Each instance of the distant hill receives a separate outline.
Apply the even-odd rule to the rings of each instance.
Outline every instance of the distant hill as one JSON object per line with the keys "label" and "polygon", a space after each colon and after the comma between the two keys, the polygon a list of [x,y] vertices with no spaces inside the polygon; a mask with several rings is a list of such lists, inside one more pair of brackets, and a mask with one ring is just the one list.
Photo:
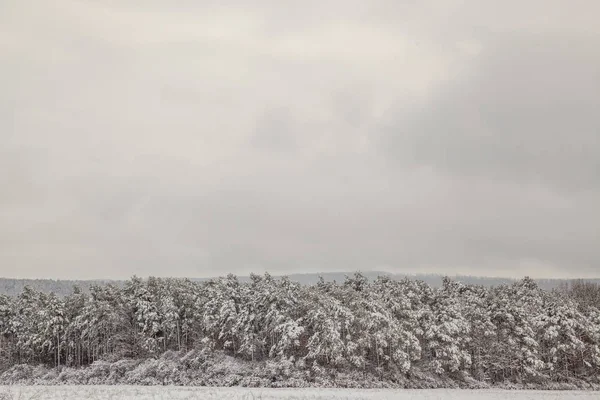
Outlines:
{"label": "distant hill", "polygon": [[[76,285],[86,293],[92,285],[112,283],[118,285],[123,285],[124,280],[64,280],[42,279],[22,279],[0,278],[0,294],[12,296],[18,295],[24,287],[28,286],[44,293],[54,293],[60,296],[70,295]],[[380,276],[387,276],[393,279],[398,280],[406,278],[423,281],[434,287],[439,287],[445,275],[431,274],[394,274],[377,271],[362,272],[370,281]],[[348,274],[352,276],[353,272],[329,272],[325,273],[288,274],[289,279],[304,285],[316,284],[321,276],[326,281],[332,281],[343,282]],[[481,285],[487,287],[513,283],[518,279],[457,275],[449,277],[465,284]],[[573,279],[535,279],[539,286],[544,289],[551,290],[571,281]],[[238,276],[240,282],[249,281],[249,276]],[[214,278],[190,278],[194,281],[206,281]],[[600,284],[600,279],[582,279],[586,281]]]}
{"label": "distant hill", "polygon": [[64,280],[42,279],[22,279],[0,278],[0,294],[15,296],[22,292],[22,291],[26,285],[36,290],[46,293],[54,293],[60,296],[65,296],[73,293],[74,287],[77,286],[85,292],[88,292],[90,287],[94,285],[105,284],[111,282],[119,284],[124,281],[94,280]]}
{"label": "distant hill", "polygon": [[[371,280],[381,276],[388,276],[392,279],[399,280],[406,278],[414,280],[421,280],[434,287],[440,287],[445,275],[437,274],[394,274],[376,271],[362,273]],[[461,282],[465,284],[486,286],[487,287],[505,284],[511,284],[522,277],[516,279],[496,277],[470,276],[464,275],[448,275],[453,279]],[[319,276],[323,277],[325,281],[331,281],[344,282],[346,275],[352,275],[352,272],[337,272],[339,273],[305,274],[292,274],[288,275],[289,279],[303,284],[314,284],[318,282]],[[578,279],[535,279],[539,286],[546,290],[557,288],[566,283]],[[582,279],[586,281],[600,284],[600,279]]]}

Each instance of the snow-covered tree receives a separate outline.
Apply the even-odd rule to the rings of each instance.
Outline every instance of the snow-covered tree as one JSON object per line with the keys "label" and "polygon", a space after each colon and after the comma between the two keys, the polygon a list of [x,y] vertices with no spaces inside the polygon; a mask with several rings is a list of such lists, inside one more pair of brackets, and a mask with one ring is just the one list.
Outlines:
{"label": "snow-covered tree", "polygon": [[447,372],[454,373],[460,370],[469,370],[471,363],[471,356],[469,350],[471,326],[463,311],[460,296],[466,289],[459,283],[444,277],[443,285],[435,294],[430,304],[431,312],[423,318],[424,328],[425,346],[429,353],[430,368],[439,374]]}
{"label": "snow-covered tree", "polygon": [[[513,284],[487,288],[444,279],[441,287],[431,287],[424,282],[406,279],[398,281],[383,276],[371,282],[359,272],[341,283],[320,281],[314,285],[302,286],[286,278],[252,275],[249,281],[242,281],[231,275],[205,282],[193,282],[189,280],[134,277],[122,286],[107,284],[90,285],[88,293],[75,289],[66,298],[44,293],[26,287],[15,297],[0,296],[0,371],[18,363],[77,366],[85,366],[101,360],[160,358],[171,350],[193,355],[199,351],[204,358],[221,353],[251,362],[260,362],[275,370],[301,369],[301,377],[346,372],[383,377],[406,375],[402,379],[421,374],[435,373],[447,378],[466,379],[468,374],[480,381],[497,382],[596,381],[600,373],[600,312],[594,285],[577,285],[551,292],[540,289],[532,279],[526,278]],[[156,368],[174,369],[169,363]]]}

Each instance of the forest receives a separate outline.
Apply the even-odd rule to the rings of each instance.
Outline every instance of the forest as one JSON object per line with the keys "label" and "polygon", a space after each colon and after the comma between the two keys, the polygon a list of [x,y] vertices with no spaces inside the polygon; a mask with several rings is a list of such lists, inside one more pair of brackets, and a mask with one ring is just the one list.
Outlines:
{"label": "forest", "polygon": [[203,282],[179,279],[133,277],[122,285],[97,284],[85,292],[75,288],[72,294],[62,297],[25,287],[17,296],[0,295],[0,382],[113,383],[243,386],[447,387],[451,386],[484,387],[506,385],[597,387],[600,381],[600,285],[579,281],[550,291],[542,289],[529,277],[508,285],[489,287],[463,284],[446,277],[438,288],[415,279],[394,280],[384,276],[371,281],[358,272],[341,283],[321,281],[313,285],[301,285],[286,278],[254,275],[245,283],[232,275]]}

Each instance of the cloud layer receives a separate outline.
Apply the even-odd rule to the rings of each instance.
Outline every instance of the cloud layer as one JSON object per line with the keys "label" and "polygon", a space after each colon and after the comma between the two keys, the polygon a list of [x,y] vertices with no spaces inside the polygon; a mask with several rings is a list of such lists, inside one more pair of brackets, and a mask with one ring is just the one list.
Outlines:
{"label": "cloud layer", "polygon": [[511,276],[596,276],[600,267],[600,116],[600,31],[596,20],[600,7],[596,1],[436,1],[364,1],[294,2],[269,1],[229,3],[226,8],[218,2],[96,2],[60,0],[60,8],[43,1],[10,1],[0,4],[0,66],[0,186],[0,275],[17,277],[122,278],[132,275],[197,276],[270,271],[276,273],[364,269]]}

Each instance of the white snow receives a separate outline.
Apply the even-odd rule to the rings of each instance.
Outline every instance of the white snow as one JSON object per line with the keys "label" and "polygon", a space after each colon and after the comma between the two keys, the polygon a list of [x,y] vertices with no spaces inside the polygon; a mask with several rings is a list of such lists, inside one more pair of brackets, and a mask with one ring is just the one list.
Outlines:
{"label": "white snow", "polygon": [[235,388],[144,386],[68,386],[24,386],[0,387],[0,399],[2,399],[2,393],[11,392],[16,400],[130,400],[134,399],[155,400],[190,400],[194,399],[211,400],[223,399],[242,400],[310,400],[341,399],[356,400],[360,399],[373,400],[393,399],[398,400],[542,400],[600,400],[600,392],[572,391],[517,391],[495,390],[450,390],[446,389],[426,390],[350,389],[301,389]]}

